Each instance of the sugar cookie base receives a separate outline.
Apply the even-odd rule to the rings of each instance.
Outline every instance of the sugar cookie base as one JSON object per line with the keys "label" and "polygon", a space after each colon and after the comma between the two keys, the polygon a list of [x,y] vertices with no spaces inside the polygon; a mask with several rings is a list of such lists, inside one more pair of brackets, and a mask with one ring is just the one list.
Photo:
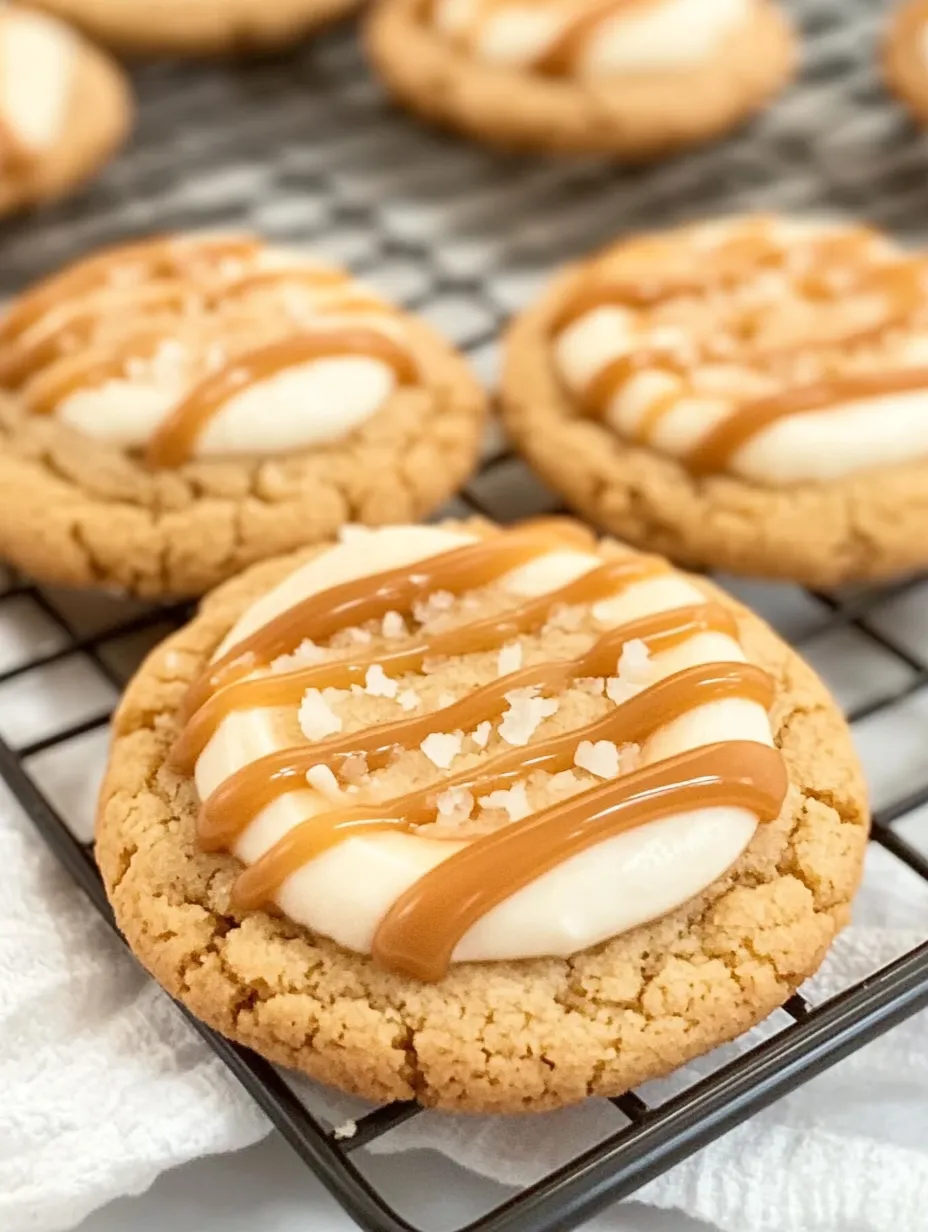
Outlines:
{"label": "sugar cookie base", "polygon": [[178,731],[177,709],[187,687],[246,606],[307,557],[303,555],[256,566],[206,599],[197,618],[154,651],[131,684],[119,709],[98,820],[97,856],[119,925],[143,965],[175,996],[212,1027],[269,1058],[338,1088],[378,1101],[413,1098],[444,1109],[474,1112],[544,1111],[597,1095],[615,1095],[675,1068],[751,1027],[783,1002],[817,968],[835,935],[848,919],[848,905],[859,881],[867,836],[865,793],[849,733],[837,708],[811,670],[759,620],[729,598],[747,655],[772,673],[778,686],[771,725],[789,767],[791,786],[783,816],[760,830],[739,863],[701,896],[660,920],[572,958],[459,965],[438,985],[425,985],[379,970],[371,961],[262,911],[240,919],[229,908],[229,890],[238,865],[231,856],[202,854],[194,842],[197,801],[191,783],[165,768],[165,756]]}
{"label": "sugar cookie base", "polygon": [[138,460],[47,417],[25,415],[11,400],[0,404],[0,556],[41,581],[74,586],[103,586],[147,597],[197,595],[256,561],[330,538],[345,522],[380,524],[414,521],[431,513],[456,491],[477,462],[487,400],[463,358],[422,323],[405,317],[425,384],[399,390],[373,418],[343,441],[300,454],[248,460],[193,462],[177,469],[147,470]]}
{"label": "sugar cookie base", "polygon": [[895,577],[928,565],[928,460],[855,474],[826,484],[812,483],[771,489],[731,476],[694,477],[676,459],[625,442],[609,427],[582,414],[564,388],[554,368],[549,342],[550,322],[576,275],[568,269],[543,298],[512,324],[506,342],[501,396],[503,415],[510,436],[541,477],[578,513],[631,543],[666,555],[687,568],[712,569],[790,580],[819,587]]}
{"label": "sugar cookie base", "polygon": [[795,40],[786,18],[770,3],[759,4],[755,20],[730,38],[717,57],[693,70],[648,74],[595,85],[498,68],[465,56],[421,21],[422,0],[379,0],[367,21],[366,44],[373,63],[391,93],[425,119],[457,129],[487,144],[571,153],[600,153],[630,160],[649,159],[724,133],[761,108],[788,80],[796,63]]}

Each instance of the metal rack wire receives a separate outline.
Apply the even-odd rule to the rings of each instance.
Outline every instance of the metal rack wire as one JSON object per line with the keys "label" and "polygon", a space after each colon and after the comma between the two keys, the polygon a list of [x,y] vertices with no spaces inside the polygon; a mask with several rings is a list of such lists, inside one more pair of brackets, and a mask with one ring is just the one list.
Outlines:
{"label": "metal rack wire", "polygon": [[[427,316],[469,352],[482,374],[492,377],[495,338],[510,311],[526,300],[546,268],[626,227],[726,209],[821,207],[851,210],[916,235],[928,214],[927,154],[874,82],[872,46],[880,10],[869,0],[796,0],[808,39],[804,83],[747,134],[657,168],[629,174],[587,162],[565,166],[499,159],[423,132],[387,109],[365,74],[351,35],[338,34],[286,59],[248,68],[150,66],[136,72],[142,119],[134,147],[89,194],[0,232],[2,294],[88,248],[139,232],[220,224],[254,226],[273,238],[304,243],[365,273],[375,285]],[[928,1004],[928,941],[832,999],[813,1005],[798,993],[785,1005],[789,1025],[666,1100],[631,1092],[613,1101],[624,1121],[617,1131],[471,1224],[467,1232],[552,1232],[573,1227]],[[410,1232],[411,1225],[366,1178],[356,1159],[375,1141],[421,1113],[414,1104],[386,1105],[359,1118],[354,1136],[343,1138],[307,1108],[275,1068],[189,1019],[350,1214],[369,1232]],[[126,611],[89,632],[52,593],[13,578],[0,594],[0,627],[15,603],[27,604],[55,634],[51,644],[0,669],[0,690],[79,657],[115,693],[125,681],[108,650],[125,639],[144,639],[186,620],[187,606]],[[928,657],[876,615],[889,603],[928,603],[916,579],[881,593],[804,596],[816,611],[815,636],[847,630],[893,664],[885,684],[851,705],[851,720],[865,725],[928,693]],[[36,769],[43,756],[106,728],[110,706],[103,702],[72,722],[21,741],[2,726],[0,773],[46,841],[107,922],[114,924],[91,853],[41,788]],[[482,468],[449,512],[482,512],[502,522],[557,507],[495,435],[488,439]],[[872,837],[928,885],[928,859],[898,828],[928,801],[927,780],[880,805]]]}

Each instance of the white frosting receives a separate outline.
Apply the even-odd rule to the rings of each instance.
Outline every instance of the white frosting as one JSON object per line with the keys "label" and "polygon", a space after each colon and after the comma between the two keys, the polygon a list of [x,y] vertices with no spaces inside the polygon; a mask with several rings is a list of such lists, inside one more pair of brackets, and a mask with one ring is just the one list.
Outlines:
{"label": "white frosting", "polygon": [[[667,818],[610,839],[578,855],[524,887],[474,925],[457,947],[453,960],[485,960],[575,953],[661,914],[700,892],[736,860],[755,832],[756,817],[738,808],[711,808]],[[393,832],[355,837],[324,853],[287,879],[277,895],[277,903],[290,918],[358,952],[369,952],[377,925],[394,900],[426,872],[461,848],[462,843]],[[403,527],[372,531],[353,537],[308,563],[252,606],[226,638],[217,655],[308,595],[352,579],[413,562],[471,541],[467,534],[433,527]],[[746,739],[772,745],[768,719],[761,706],[744,699],[706,704],[654,733],[641,750],[643,765],[716,740]],[[237,768],[282,746],[280,711],[266,709],[234,712],[225,719],[198,760],[194,777],[203,800]],[[233,853],[252,864],[292,827],[331,806],[326,796],[309,789],[281,797],[263,810],[239,837]],[[635,585],[593,608],[598,619],[613,626],[653,612],[703,601],[703,594],[679,575],[667,575]],[[515,597],[527,598],[555,589],[600,564],[598,556],[564,548],[509,573],[503,585]],[[745,660],[740,645],[726,635],[704,632],[647,662],[654,681],[697,663]]]}
{"label": "white frosting", "polygon": [[[756,483],[779,486],[805,482],[827,482],[862,469],[891,465],[928,455],[928,385],[923,389],[846,400],[836,406],[784,416],[758,432],[732,454],[725,470]],[[729,364],[693,365],[691,370],[700,390],[694,393],[688,378],[656,365],[639,370],[614,394],[604,418],[619,434],[636,441],[648,410],[666,397],[672,402],[645,435],[647,446],[675,458],[685,458],[713,429],[753,396],[745,391],[761,379],[734,354]],[[648,326],[647,320],[628,308],[597,307],[576,320],[556,337],[553,347],[556,365],[568,388],[578,394],[613,360],[664,346],[685,356],[695,346],[681,327]],[[928,333],[914,334],[879,371],[928,367]],[[879,259],[898,259],[898,252],[877,237],[872,252]],[[710,232],[711,244],[731,237],[736,223]],[[787,227],[779,235],[786,246],[801,240],[803,232]],[[833,228],[804,229],[807,237]],[[760,384],[754,396],[762,396]]]}
{"label": "white frosting", "polygon": [[0,11],[0,118],[21,152],[28,156],[40,155],[55,145],[61,137],[67,117],[75,66],[76,40],[68,27],[41,14],[16,8]]}
{"label": "white frosting", "polygon": [[[121,375],[97,383],[81,384],[54,405],[55,417],[84,433],[122,448],[142,448],[188,394],[226,368],[233,372],[249,358],[241,349],[242,315],[230,327],[239,340],[234,357],[223,352],[223,323],[215,325],[216,342],[198,343],[179,317],[176,332],[168,325],[161,344],[145,353],[146,315],[145,293],[149,284],[141,284],[133,303],[133,287],[121,282],[118,271],[109,281],[94,285],[77,298],[62,294],[63,304],[52,307],[17,340],[23,348],[40,347],[44,340],[86,312],[103,321],[111,313],[109,334],[88,346],[89,359],[106,360],[121,343],[120,324],[138,330],[140,353],[125,362]],[[346,354],[303,360],[258,379],[233,394],[211,416],[193,443],[192,457],[209,458],[275,454],[307,449],[346,437],[378,412],[398,387],[395,368],[376,356]],[[406,332],[387,304],[382,305],[364,288],[346,277],[334,285],[325,281],[312,287],[301,278],[277,283],[271,292],[264,283],[253,291],[277,296],[273,309],[257,303],[254,312],[275,311],[280,331],[255,347],[296,339],[302,334],[341,328],[370,331],[406,349]],[[203,266],[232,289],[219,310],[241,302],[233,293],[237,282],[255,273],[291,269],[300,274],[327,269],[288,252],[263,249],[253,258],[211,257],[203,244],[200,273],[191,275],[191,296],[195,296]],[[360,295],[373,300],[370,308],[348,314],[339,305]],[[40,367],[33,383],[40,389],[49,369]]]}
{"label": "white frosting", "polygon": [[[692,67],[714,56],[731,32],[748,19],[754,0],[656,0],[603,19],[591,33],[576,68],[577,77],[602,78],[624,73],[667,71]],[[596,8],[596,0],[535,4],[503,1],[484,12],[481,0],[439,0],[434,13],[434,24],[444,35],[466,38],[474,56],[500,66],[518,68],[531,65],[549,49],[573,21]]]}

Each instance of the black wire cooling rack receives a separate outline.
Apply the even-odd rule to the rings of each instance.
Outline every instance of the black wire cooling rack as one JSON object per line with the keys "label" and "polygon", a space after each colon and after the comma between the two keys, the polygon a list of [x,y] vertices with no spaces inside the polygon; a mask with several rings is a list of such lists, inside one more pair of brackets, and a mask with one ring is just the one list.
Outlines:
{"label": "black wire cooling rack", "polygon": [[[338,33],[283,59],[246,68],[153,65],[135,72],[141,116],[134,147],[77,200],[0,230],[0,294],[12,294],[25,282],[91,247],[140,233],[209,225],[251,226],[273,239],[305,243],[362,271],[377,287],[419,311],[467,350],[481,373],[492,380],[495,340],[508,313],[526,301],[547,268],[626,229],[737,209],[823,209],[855,213],[924,241],[928,202],[928,148],[886,98],[875,76],[875,39],[884,6],[869,0],[795,0],[807,41],[804,80],[753,127],[725,143],[637,173],[585,162],[567,165],[498,158],[422,131],[386,107],[363,67],[352,35]],[[785,1006],[787,1026],[665,1100],[630,1092],[615,1101],[620,1129],[474,1222],[467,1232],[553,1232],[577,1225],[928,1004],[928,940],[864,980],[818,1005],[796,993]],[[0,594],[0,628],[12,612],[51,631],[47,645],[0,664],[0,691],[78,660],[106,685],[105,701],[70,724],[66,705],[36,734],[0,721],[0,773],[52,850],[110,925],[114,923],[88,845],[72,832],[74,802],[43,792],[38,767],[49,754],[105,731],[112,699],[132,666],[114,661],[113,646],[147,641],[186,620],[188,608],[111,608],[105,626],[87,625],[59,595],[14,577]],[[361,1116],[347,1138],[309,1110],[277,1069],[190,1019],[193,1025],[357,1222],[370,1232],[410,1232],[412,1226],[366,1178],[357,1160],[373,1142],[422,1112],[413,1104],[388,1105]],[[815,637],[840,633],[891,667],[849,707],[851,721],[865,725],[928,698],[928,658],[905,632],[879,616],[890,605],[915,606],[917,624],[928,625],[928,583],[914,579],[886,592],[794,596],[816,610]],[[488,439],[482,468],[447,512],[484,514],[501,521],[556,509],[556,503],[509,453],[497,434]],[[904,777],[898,798],[882,801],[872,837],[928,885],[928,860],[898,828],[928,801],[928,766],[915,791]],[[803,631],[785,630],[804,649]]]}

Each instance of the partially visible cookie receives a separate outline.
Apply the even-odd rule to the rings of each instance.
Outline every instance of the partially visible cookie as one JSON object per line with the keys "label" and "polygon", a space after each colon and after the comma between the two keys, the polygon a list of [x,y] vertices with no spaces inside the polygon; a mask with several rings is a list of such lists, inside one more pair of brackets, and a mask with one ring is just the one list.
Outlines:
{"label": "partially visible cookie", "polygon": [[0,214],[61,196],[95,174],[125,139],[133,108],[126,79],[113,61],[56,19],[14,5],[0,9]]}
{"label": "partially visible cookie", "polygon": [[285,46],[357,9],[360,0],[250,0],[159,0],[153,5],[134,0],[34,0],[38,6],[73,23],[94,38],[123,51],[141,54],[192,55],[266,50]]}
{"label": "partially visible cookie", "polygon": [[338,544],[255,567],[206,600],[199,615],[148,658],[120,704],[98,818],[96,853],[118,924],[145,967],[205,1022],[270,1059],[372,1100],[412,1099],[458,1112],[539,1112],[596,1095],[613,1096],[687,1062],[763,1019],[815,970],[849,913],[867,842],[866,795],[846,724],[817,677],[765,624],[711,584],[559,521],[498,530],[484,523],[354,530]]}
{"label": "partially visible cookie", "polygon": [[888,25],[883,47],[883,61],[888,85],[922,124],[928,125],[928,3],[924,0],[907,0],[893,14]]}
{"label": "partially visible cookie", "polygon": [[561,274],[544,296],[512,325],[506,348],[502,401],[508,429],[527,458],[572,507],[623,538],[693,566],[790,579],[817,586],[890,577],[928,565],[928,259],[908,254],[866,226],[746,216],[624,240]]}
{"label": "partially visible cookie", "polygon": [[379,0],[367,23],[367,43],[375,66],[391,92],[423,117],[445,124],[491,144],[564,152],[591,152],[631,159],[648,158],[722,134],[761,108],[788,80],[796,59],[794,36],[786,17],[771,0],[621,0],[605,5],[599,0],[547,0],[531,7],[509,0]]}
{"label": "partially visible cookie", "polygon": [[150,240],[90,256],[22,295],[0,323],[0,385],[10,393],[0,412],[0,553],[37,578],[66,584],[114,586],[149,597],[198,593],[256,560],[330,537],[345,522],[383,523],[426,516],[455,491],[477,459],[486,398],[460,354],[424,324],[391,306],[340,270],[242,235],[202,235]]}

